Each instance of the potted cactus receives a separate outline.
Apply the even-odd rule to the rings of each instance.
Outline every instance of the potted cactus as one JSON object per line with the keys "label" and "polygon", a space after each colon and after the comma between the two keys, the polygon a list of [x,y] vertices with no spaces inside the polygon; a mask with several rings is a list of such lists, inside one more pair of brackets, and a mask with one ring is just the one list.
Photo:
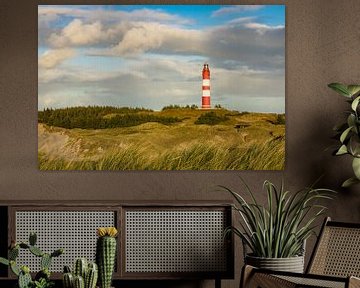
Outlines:
{"label": "potted cactus", "polygon": [[97,229],[97,237],[98,235],[96,250],[96,259],[99,270],[99,288],[111,288],[112,277],[114,270],[115,261],[116,257],[116,245],[117,247],[116,237],[118,233],[117,229],[114,227],[101,227]]}
{"label": "potted cactus", "polygon": [[[63,254],[63,249],[58,249],[51,253],[47,253],[43,252],[40,248],[36,246],[37,238],[36,233],[30,233],[29,239],[29,243],[20,242],[20,243],[13,242],[10,247],[8,253],[8,259],[0,257],[0,263],[6,265],[10,266],[11,271],[18,277],[18,288],[48,288],[53,286],[54,284],[50,279],[51,274],[49,269],[53,258],[59,256]],[[35,276],[34,281],[31,276],[29,267],[25,265],[19,266],[16,262],[20,249],[25,249],[37,257],[41,258],[40,263],[41,269]]]}
{"label": "potted cactus", "polygon": [[78,258],[74,264],[74,269],[72,273],[70,267],[66,266],[64,267],[63,280],[63,288],[95,288],[97,283],[98,275],[98,268],[96,263],[90,262],[90,263],[84,258]]}

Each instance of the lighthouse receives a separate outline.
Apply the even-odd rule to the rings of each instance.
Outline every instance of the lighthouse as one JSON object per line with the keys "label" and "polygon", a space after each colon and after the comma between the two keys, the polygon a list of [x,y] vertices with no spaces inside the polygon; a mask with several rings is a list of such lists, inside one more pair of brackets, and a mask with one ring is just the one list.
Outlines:
{"label": "lighthouse", "polygon": [[209,109],[211,108],[210,97],[210,74],[209,65],[206,63],[205,62],[202,72],[202,109]]}

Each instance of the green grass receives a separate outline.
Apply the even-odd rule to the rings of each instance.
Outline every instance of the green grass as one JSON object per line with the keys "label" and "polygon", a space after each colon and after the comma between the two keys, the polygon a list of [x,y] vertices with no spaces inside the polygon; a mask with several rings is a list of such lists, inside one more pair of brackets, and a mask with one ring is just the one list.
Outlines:
{"label": "green grass", "polygon": [[[278,114],[254,113],[241,113],[224,109],[215,109],[216,117],[223,118],[228,120],[212,125],[206,124],[196,125],[196,120],[203,115],[212,111],[196,109],[167,109],[163,111],[145,112],[157,117],[176,117],[183,120],[169,125],[153,122],[148,122],[137,126],[106,129],[69,129],[39,124],[39,169],[44,170],[279,170],[284,169],[285,155],[285,125],[277,123]],[[234,128],[237,123],[247,124],[240,129]]]}
{"label": "green grass", "polygon": [[220,146],[216,144],[198,143],[185,148],[181,150],[173,149],[165,151],[150,158],[146,147],[133,145],[117,151],[111,151],[96,160],[75,160],[71,161],[60,158],[56,159],[49,159],[43,154],[39,153],[39,165],[41,170],[270,170],[279,170],[284,168],[285,147],[283,139],[276,139],[260,144],[256,144],[243,148],[233,145],[228,145],[224,144]]}

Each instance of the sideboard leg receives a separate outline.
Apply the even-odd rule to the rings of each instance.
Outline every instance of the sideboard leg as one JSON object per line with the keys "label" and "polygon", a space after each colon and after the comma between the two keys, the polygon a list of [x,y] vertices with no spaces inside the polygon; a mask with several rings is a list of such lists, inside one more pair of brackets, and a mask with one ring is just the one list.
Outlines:
{"label": "sideboard leg", "polygon": [[215,288],[221,288],[221,279],[220,278],[216,278],[215,281]]}

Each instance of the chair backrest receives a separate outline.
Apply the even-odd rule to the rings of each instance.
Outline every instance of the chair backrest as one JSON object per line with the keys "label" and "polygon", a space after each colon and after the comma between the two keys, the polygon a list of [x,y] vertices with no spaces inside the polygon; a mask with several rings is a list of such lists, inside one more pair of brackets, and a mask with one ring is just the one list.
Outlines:
{"label": "chair backrest", "polygon": [[312,256],[307,269],[307,273],[322,275],[337,276],[353,276],[360,277],[360,223],[351,223],[333,222],[330,218],[326,218],[322,228]]}

